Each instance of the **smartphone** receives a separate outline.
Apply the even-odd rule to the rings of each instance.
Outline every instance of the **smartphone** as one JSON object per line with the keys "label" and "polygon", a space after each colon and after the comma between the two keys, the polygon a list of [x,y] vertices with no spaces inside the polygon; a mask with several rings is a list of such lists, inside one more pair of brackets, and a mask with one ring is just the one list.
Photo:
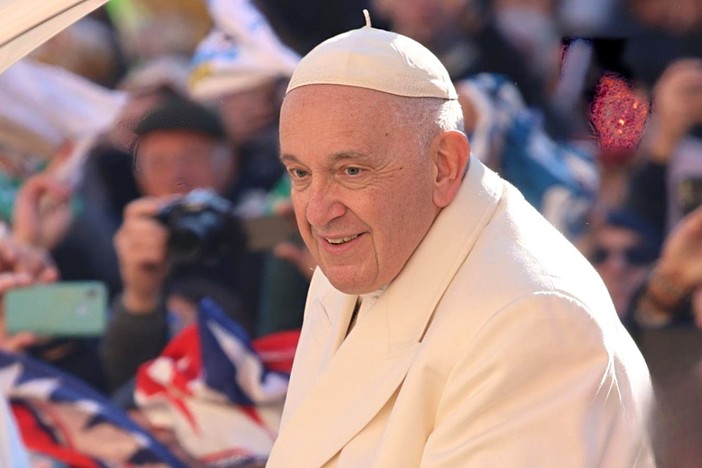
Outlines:
{"label": "smartphone", "polygon": [[36,285],[14,289],[4,293],[4,311],[7,333],[27,331],[40,335],[62,337],[83,337],[96,336],[103,333],[107,324],[107,297],[106,286],[101,281],[68,281],[62,282]]}
{"label": "smartphone", "polygon": [[247,246],[249,250],[256,251],[269,250],[273,248],[281,242],[299,239],[299,235],[296,224],[293,219],[287,216],[275,215],[266,215],[257,217],[247,218],[242,220],[247,237]]}

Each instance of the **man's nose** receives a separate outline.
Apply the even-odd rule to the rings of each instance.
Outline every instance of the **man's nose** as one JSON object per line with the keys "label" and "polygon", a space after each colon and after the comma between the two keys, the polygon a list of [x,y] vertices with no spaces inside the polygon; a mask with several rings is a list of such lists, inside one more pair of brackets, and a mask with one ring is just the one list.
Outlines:
{"label": "man's nose", "polygon": [[631,266],[625,257],[622,252],[612,252],[604,263],[606,268],[615,273],[620,274],[626,271]]}
{"label": "man's nose", "polygon": [[323,180],[314,181],[309,188],[308,195],[307,204],[305,213],[307,221],[310,225],[319,227],[324,226],[333,220],[343,215],[346,209],[341,200],[338,186],[333,181]]}

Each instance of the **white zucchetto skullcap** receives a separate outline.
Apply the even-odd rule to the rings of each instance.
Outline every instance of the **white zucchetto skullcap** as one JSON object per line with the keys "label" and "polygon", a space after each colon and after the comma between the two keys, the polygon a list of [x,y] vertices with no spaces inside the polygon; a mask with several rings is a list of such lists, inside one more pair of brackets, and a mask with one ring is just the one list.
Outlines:
{"label": "white zucchetto skullcap", "polygon": [[407,97],[429,97],[445,99],[457,99],[457,94],[446,69],[437,57],[424,46],[410,38],[399,34],[371,27],[367,11],[363,10],[366,17],[366,25],[362,28],[346,32],[326,40],[317,46],[303,58],[293,74],[286,92],[305,85],[324,84],[343,85],[364,88]]}

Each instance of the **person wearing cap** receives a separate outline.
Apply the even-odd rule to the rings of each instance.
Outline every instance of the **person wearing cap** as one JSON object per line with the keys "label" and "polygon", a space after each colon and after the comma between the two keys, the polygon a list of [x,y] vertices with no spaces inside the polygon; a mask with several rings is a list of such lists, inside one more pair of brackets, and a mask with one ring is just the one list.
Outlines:
{"label": "person wearing cap", "polygon": [[619,320],[605,286],[587,260],[530,205],[517,190],[470,155],[456,93],[444,67],[434,55],[411,38],[370,27],[369,18],[365,27],[328,39],[305,56],[291,78],[281,113],[281,158],[292,180],[291,196],[301,234],[319,265],[312,279],[279,434],[267,467],[460,467],[464,466],[615,467],[654,466],[645,426],[653,394],[648,371],[641,354]]}
{"label": "person wearing cap", "polygon": [[248,312],[253,309],[246,300],[243,276],[256,277],[255,272],[243,271],[249,263],[242,261],[242,252],[235,249],[209,263],[195,259],[191,262],[176,265],[169,261],[167,242],[170,234],[169,227],[156,218],[165,206],[197,189],[208,189],[236,204],[238,199],[237,182],[237,162],[228,145],[223,127],[217,115],[199,104],[185,99],[174,99],[157,106],[144,117],[136,128],[137,139],[133,148],[136,179],[144,196],[126,205],[123,223],[113,238],[124,288],[113,300],[110,323],[103,339],[102,354],[109,392],[117,390],[133,377],[139,365],[159,354],[172,335],[193,320],[196,301],[206,296],[214,300],[247,331],[253,330],[253,319]]}
{"label": "person wearing cap", "polygon": [[230,141],[240,155],[242,178],[242,183],[263,192],[270,190],[283,173],[278,157],[277,139],[278,135],[277,117],[284,86],[300,57],[282,42],[254,2],[248,1],[212,0],[206,3],[214,27],[198,45],[191,59],[191,71],[188,84],[191,99],[218,110]]}

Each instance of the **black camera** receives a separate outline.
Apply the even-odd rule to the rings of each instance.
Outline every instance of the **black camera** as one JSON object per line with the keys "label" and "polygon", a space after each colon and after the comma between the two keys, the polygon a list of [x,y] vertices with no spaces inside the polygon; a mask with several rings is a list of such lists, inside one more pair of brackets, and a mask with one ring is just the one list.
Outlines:
{"label": "black camera", "polygon": [[223,256],[241,251],[245,247],[246,238],[239,219],[235,212],[231,203],[208,189],[195,189],[182,198],[170,203],[160,210],[155,217],[169,229],[169,237],[167,246],[169,259],[172,264],[214,263]]}

